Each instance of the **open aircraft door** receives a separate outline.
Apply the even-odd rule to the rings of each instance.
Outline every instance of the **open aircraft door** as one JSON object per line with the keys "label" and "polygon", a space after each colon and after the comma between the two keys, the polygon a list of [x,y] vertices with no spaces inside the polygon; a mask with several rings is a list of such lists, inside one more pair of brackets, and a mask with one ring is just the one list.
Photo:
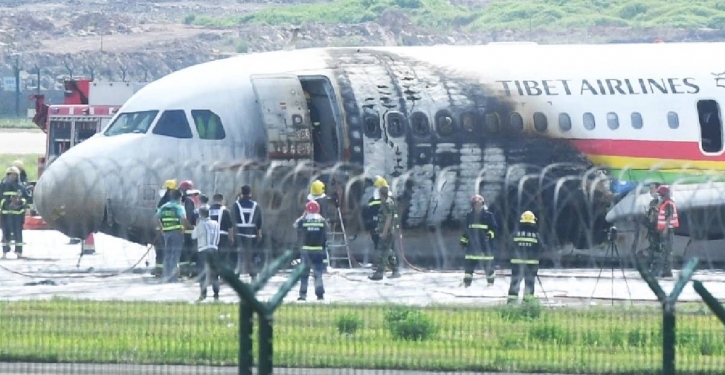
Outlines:
{"label": "open aircraft door", "polygon": [[268,157],[273,160],[288,160],[313,159],[313,148],[310,135],[310,122],[308,109],[304,92],[298,76],[293,75],[259,75],[251,77],[262,120],[266,129],[268,140]]}

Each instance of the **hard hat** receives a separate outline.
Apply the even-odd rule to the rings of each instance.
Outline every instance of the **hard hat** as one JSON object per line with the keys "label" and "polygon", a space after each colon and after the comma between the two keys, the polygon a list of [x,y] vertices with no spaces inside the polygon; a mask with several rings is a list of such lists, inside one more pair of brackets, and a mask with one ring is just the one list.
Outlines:
{"label": "hard hat", "polygon": [[523,223],[528,223],[535,224],[536,222],[536,218],[534,214],[530,211],[525,211],[521,216],[520,222]]}
{"label": "hard hat", "polygon": [[13,166],[19,169],[24,169],[24,164],[22,160],[16,160],[12,162],[12,166]]}
{"label": "hard hat", "polygon": [[476,203],[480,203],[482,204],[484,203],[484,199],[483,196],[477,194],[472,196],[470,202],[472,205]]}
{"label": "hard hat", "polygon": [[310,190],[310,194],[317,196],[321,195],[323,194],[325,190],[325,186],[323,182],[319,180],[315,180],[311,185]]}
{"label": "hard hat", "polygon": [[670,189],[666,186],[662,185],[657,189],[657,194],[662,195],[667,195],[670,193]]}
{"label": "hard hat", "polygon": [[8,174],[14,174],[19,175],[20,173],[20,172],[17,167],[12,166],[12,167],[7,168],[5,173]]}
{"label": "hard hat", "polygon": [[177,181],[174,179],[169,179],[171,180],[166,180],[164,183],[164,187],[167,189],[173,190],[177,189]]}
{"label": "hard hat", "polygon": [[308,214],[318,214],[320,211],[320,204],[315,201],[310,201],[306,204],[306,208],[305,209]]}
{"label": "hard hat", "polygon": [[189,190],[194,188],[193,182],[190,180],[185,180],[184,182],[183,180],[179,186],[179,190],[184,191]]}
{"label": "hard hat", "polygon": [[375,177],[374,186],[375,188],[388,187],[390,186],[388,184],[384,177],[378,175],[378,176]]}

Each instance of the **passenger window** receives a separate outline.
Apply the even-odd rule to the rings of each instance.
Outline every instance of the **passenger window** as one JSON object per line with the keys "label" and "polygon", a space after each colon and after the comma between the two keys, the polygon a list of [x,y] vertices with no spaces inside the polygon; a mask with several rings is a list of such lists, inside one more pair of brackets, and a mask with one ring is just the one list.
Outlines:
{"label": "passenger window", "polygon": [[[667,117],[668,122],[668,126],[672,129],[677,129],[679,126],[679,118],[677,113],[673,112],[668,112]],[[698,107],[699,109],[699,105],[698,103]]]}
{"label": "passenger window", "polygon": [[559,128],[564,132],[571,130],[572,125],[570,116],[566,113],[560,113],[559,116]]}
{"label": "passenger window", "polygon": [[429,135],[430,127],[428,119],[425,113],[420,112],[416,112],[412,114],[410,119],[413,133],[418,136],[425,136]]}
{"label": "passenger window", "polygon": [[463,129],[469,132],[473,132],[476,126],[476,116],[474,113],[470,112],[466,112],[461,115],[461,121]]}
{"label": "passenger window", "polygon": [[540,132],[544,132],[546,131],[548,127],[548,123],[547,118],[544,114],[540,112],[536,112],[534,115],[534,126],[536,130]]}
{"label": "passenger window", "polygon": [[607,115],[607,124],[610,129],[615,130],[619,128],[618,114],[611,112],[610,111]]}
{"label": "passenger window", "polygon": [[153,130],[153,134],[161,135],[176,138],[185,139],[192,138],[192,133],[187,119],[186,114],[183,110],[168,110],[163,112],[159,120]]}
{"label": "passenger window", "polygon": [[718,103],[713,100],[699,100],[697,105],[701,136],[701,143],[703,151],[709,153],[716,153],[723,150],[723,139],[722,120]]}
{"label": "passenger window", "polygon": [[510,123],[512,128],[516,130],[523,130],[523,119],[521,115],[517,112],[512,112],[510,115]]}
{"label": "passenger window", "polygon": [[453,118],[448,111],[442,110],[444,111],[439,111],[436,115],[436,129],[440,136],[449,136],[453,134],[454,130],[454,126],[455,126]]}
{"label": "passenger window", "polygon": [[376,139],[381,137],[380,119],[377,115],[366,113],[363,118],[363,131],[365,135],[370,138],[376,138]]}
{"label": "passenger window", "polygon": [[643,126],[643,120],[641,114],[637,112],[633,112],[631,115],[631,124],[634,129],[641,129]]}
{"label": "passenger window", "polygon": [[103,134],[109,136],[132,133],[139,134],[145,134],[148,130],[151,124],[159,112],[153,109],[152,111],[132,112],[120,113],[108,127]]}
{"label": "passenger window", "polygon": [[225,132],[220,117],[216,114],[209,110],[192,110],[191,113],[193,119],[200,139],[213,140],[221,140],[225,138]]}
{"label": "passenger window", "polygon": [[593,130],[595,127],[595,119],[592,113],[584,113],[583,118],[583,125],[585,129],[589,130]]}
{"label": "passenger window", "polygon": [[398,112],[392,112],[387,115],[388,129],[388,135],[395,138],[403,136],[405,133],[404,118],[402,114]]}
{"label": "passenger window", "polygon": [[499,130],[499,126],[500,124],[498,114],[494,113],[487,113],[485,116],[485,124],[486,128],[489,132],[494,133],[498,131]]}

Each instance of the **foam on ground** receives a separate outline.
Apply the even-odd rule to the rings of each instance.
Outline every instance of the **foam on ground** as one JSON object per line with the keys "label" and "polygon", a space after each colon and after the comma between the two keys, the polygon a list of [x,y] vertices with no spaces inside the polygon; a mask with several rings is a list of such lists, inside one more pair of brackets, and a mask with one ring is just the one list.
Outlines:
{"label": "foam on ground", "polygon": [[[25,259],[17,260],[12,252],[6,260],[0,260],[0,300],[50,299],[54,296],[77,299],[140,301],[193,301],[199,294],[198,283],[188,281],[171,284],[162,284],[150,274],[146,262],[153,267],[156,257],[152,248],[145,257],[148,248],[102,234],[95,235],[96,254],[83,256],[77,268],[81,244],[69,245],[69,238],[55,231],[25,231]],[[505,302],[510,279],[508,269],[497,270],[497,279],[493,287],[487,287],[484,276],[477,275],[471,288],[461,287],[462,272],[417,272],[409,269],[403,270],[403,278],[374,282],[367,279],[371,272],[367,269],[331,269],[324,279],[327,302],[377,303],[392,302],[418,305],[456,303],[471,304],[491,304]],[[587,304],[590,297],[600,300],[627,300],[631,298],[637,302],[656,301],[655,296],[635,270],[625,270],[624,277],[621,270],[615,268],[612,279],[612,268],[605,268],[597,283],[598,269],[541,270],[540,277],[544,290],[537,281],[536,295],[551,304],[571,303]],[[725,299],[725,273],[721,270],[700,270],[694,278],[702,281],[716,298]],[[265,300],[271,298],[288,276],[286,272],[272,278],[258,296]],[[701,301],[689,282],[680,297],[680,301]],[[221,302],[233,303],[238,301],[236,294],[228,287],[222,285]],[[297,302],[297,285],[285,298],[286,302]],[[666,292],[670,292],[675,281],[666,279],[660,282]],[[314,301],[313,283],[310,279],[309,298]],[[129,269],[140,260],[139,265],[131,272],[118,274]],[[242,281],[249,281],[245,275]]]}

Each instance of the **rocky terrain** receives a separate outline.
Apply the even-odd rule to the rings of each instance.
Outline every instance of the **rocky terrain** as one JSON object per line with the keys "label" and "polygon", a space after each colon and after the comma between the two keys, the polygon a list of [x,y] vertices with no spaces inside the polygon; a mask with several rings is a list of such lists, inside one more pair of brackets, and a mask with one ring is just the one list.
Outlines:
{"label": "rocky terrain", "polygon": [[[542,43],[565,43],[643,41],[650,42],[657,37],[667,41],[725,40],[725,31],[713,29],[640,29],[635,32],[627,27],[602,27],[564,30],[553,32],[532,29],[469,33],[452,28],[444,33],[415,26],[403,12],[385,11],[375,21],[355,24],[327,24],[275,25],[214,22],[199,26],[198,17],[215,20],[231,17],[243,17],[271,5],[282,6],[294,3],[321,2],[325,0],[258,0],[156,1],[146,0],[0,0],[0,47],[2,51],[0,69],[3,76],[12,76],[16,62],[27,89],[37,86],[36,73],[39,68],[41,89],[57,88],[63,76],[89,76],[104,80],[153,80],[183,67],[239,53],[278,50],[286,44],[294,27],[301,28],[297,48],[316,46],[391,45],[477,44],[493,41],[532,40]],[[490,1],[452,0],[453,4],[475,8],[484,6]]]}

